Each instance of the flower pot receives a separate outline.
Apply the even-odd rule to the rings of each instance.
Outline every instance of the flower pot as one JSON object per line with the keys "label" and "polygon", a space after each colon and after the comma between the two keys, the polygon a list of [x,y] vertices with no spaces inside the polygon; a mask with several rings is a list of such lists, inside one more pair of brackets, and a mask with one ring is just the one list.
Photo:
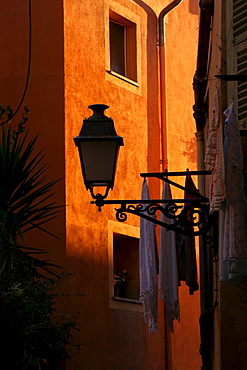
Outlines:
{"label": "flower pot", "polygon": [[119,297],[120,292],[120,288],[116,287],[114,287],[114,297]]}

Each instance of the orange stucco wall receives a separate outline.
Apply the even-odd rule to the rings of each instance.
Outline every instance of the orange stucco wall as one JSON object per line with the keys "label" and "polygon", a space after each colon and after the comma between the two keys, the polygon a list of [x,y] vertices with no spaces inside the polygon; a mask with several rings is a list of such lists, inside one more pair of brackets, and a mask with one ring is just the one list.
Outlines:
{"label": "orange stucco wall", "polygon": [[[63,57],[63,11],[61,2],[35,2],[32,7],[31,17],[32,31],[31,66],[28,88],[23,103],[30,109],[30,117],[26,127],[30,130],[30,138],[39,133],[37,149],[44,149],[45,157],[44,162],[50,165],[47,174],[49,179],[64,179],[64,120]],[[0,101],[4,106],[10,105],[14,112],[21,101],[25,86],[28,66],[29,38],[29,12],[28,1],[5,1],[2,2],[1,23],[3,30],[0,36],[2,46],[5,51],[0,59]],[[65,224],[64,211],[56,220],[51,222],[47,228],[63,240],[59,241],[43,233],[38,232],[28,237],[27,243],[36,245],[40,248],[44,248],[54,252],[47,257],[61,265],[65,265]],[[59,204],[64,205],[65,183],[61,180],[54,188],[55,192],[54,199]],[[20,121],[23,111],[23,106],[13,120],[13,126]]]}
{"label": "orange stucco wall", "polygon": [[[82,321],[87,342],[83,350],[87,358],[86,369],[105,360],[109,369],[114,367],[118,356],[120,363],[135,347],[135,358],[131,358],[134,368],[145,368],[160,369],[165,368],[165,348],[162,318],[163,314],[163,305],[160,301],[160,319],[159,334],[155,336],[148,335],[142,321],[142,313],[109,308],[108,283],[108,250],[103,246],[107,244],[107,219],[115,220],[113,207],[105,206],[100,214],[89,204],[90,194],[86,192],[81,179],[78,156],[71,141],[71,134],[77,136],[83,119],[92,113],[86,108],[89,104],[101,102],[110,106],[106,114],[114,118],[118,134],[124,137],[125,147],[121,148],[115,186],[110,198],[117,199],[139,199],[141,184],[139,173],[149,171],[160,171],[160,154],[158,60],[156,42],[156,17],[167,2],[137,2],[121,1],[119,10],[127,13],[120,14],[127,17],[130,10],[140,17],[141,40],[140,87],[136,88],[114,78],[110,78],[106,71],[106,58],[107,40],[105,34],[105,18],[109,6],[118,11],[117,3],[99,1],[93,7],[90,1],[79,5],[77,1],[69,1],[65,11],[65,95],[67,131],[66,154],[66,179],[74,178],[74,183],[67,181],[67,202],[70,206],[67,211],[67,261],[75,276],[81,272],[82,279],[74,282],[73,289],[81,289],[85,294],[86,319]],[[167,52],[168,146],[170,170],[196,169],[196,149],[194,135],[194,124],[192,116],[193,92],[191,86],[196,57],[197,17],[195,2],[185,1],[167,17],[166,24]],[[193,297],[188,296],[188,289],[184,286],[180,287],[181,323],[176,323],[174,335],[169,335],[169,350],[173,350],[173,361],[168,361],[170,368],[178,369],[195,368],[200,366],[199,346],[199,295],[197,291]],[[151,182],[152,197],[160,195],[159,185],[155,181]],[[131,336],[126,327],[138,324],[134,329],[136,336]],[[139,219],[129,218],[127,224],[138,226]],[[112,328],[116,323],[121,339],[122,346]],[[150,351],[159,354],[152,358]],[[95,356],[95,349],[100,352]],[[101,338],[108,338],[105,342]],[[90,32],[85,34],[89,28]]]}
{"label": "orange stucco wall", "polygon": [[[119,367],[128,368],[165,368],[165,355],[163,326],[161,322],[159,335],[149,335],[138,305],[128,303],[112,306],[109,288],[109,277],[108,219],[115,220],[114,207],[105,206],[100,214],[90,203],[90,194],[84,189],[77,152],[71,138],[79,133],[83,118],[92,115],[87,106],[93,103],[104,103],[111,107],[105,113],[114,119],[117,133],[124,137],[124,146],[120,151],[115,187],[108,198],[119,199],[139,199],[142,181],[138,173],[147,171],[148,163],[148,140],[155,140],[155,133],[148,138],[147,77],[147,48],[146,44],[147,30],[147,13],[133,2],[123,1],[117,3],[100,1],[93,5],[91,1],[79,5],[79,1],[67,1],[65,8],[65,112],[67,129],[66,134],[66,180],[73,176],[74,182],[67,181],[66,203],[70,205],[67,212],[67,258],[68,268],[75,276],[70,288],[74,292],[80,289],[85,295],[82,304],[82,337],[86,337],[82,351],[85,369],[94,368],[114,369]],[[138,23],[141,47],[140,61],[138,65],[141,82],[139,88],[106,73],[106,26],[105,16],[109,17],[109,6],[114,6],[113,10],[135,17]],[[154,132],[158,133],[158,109],[150,119]],[[71,369],[78,367],[82,358],[73,358],[69,365]],[[139,227],[139,220],[133,217],[128,220],[128,224]],[[155,153],[156,159],[156,170],[159,170],[159,149]],[[153,26],[151,37],[155,44],[156,30]],[[157,61],[156,69],[150,73],[157,76]],[[157,93],[154,102],[157,107]],[[156,133],[156,145],[159,144]]]}
{"label": "orange stucco wall", "polygon": [[[51,260],[62,265],[73,274],[65,289],[72,295],[64,303],[64,309],[74,312],[80,312],[79,319],[80,331],[76,338],[84,343],[80,352],[75,351],[67,365],[68,369],[164,369],[175,370],[192,370],[200,367],[199,344],[199,292],[190,297],[186,286],[180,287],[181,321],[175,323],[174,334],[168,334],[168,344],[165,340],[163,301],[159,300],[159,333],[151,336],[144,321],[141,306],[137,304],[124,302],[113,302],[111,290],[111,236],[114,231],[128,235],[138,236],[139,219],[133,216],[123,225],[116,222],[114,206],[104,206],[101,213],[90,202],[91,198],[83,184],[77,150],[72,139],[78,135],[83,119],[92,114],[87,105],[103,102],[111,107],[105,113],[114,119],[117,133],[124,138],[125,145],[120,151],[114,191],[110,192],[109,199],[139,199],[142,181],[139,172],[158,172],[160,168],[160,118],[159,65],[157,43],[157,16],[169,1],[113,0],[84,1],[74,0],[32,2],[32,57],[30,81],[24,102],[31,111],[29,127],[32,133],[40,132],[39,146],[45,148],[46,158],[50,164],[48,178],[63,178],[56,187],[55,199],[61,204],[66,204],[65,212],[48,227],[63,240],[55,241],[45,236],[31,235],[30,241],[51,251]],[[196,152],[192,114],[193,94],[191,84],[196,62],[197,32],[197,0],[185,0],[166,17],[166,52],[168,151],[169,171],[196,169]],[[26,78],[28,46],[28,1],[20,1],[17,6],[14,0],[4,1],[0,16],[3,31],[0,38],[4,52],[0,59],[0,103],[14,107],[18,105]],[[106,72],[109,60],[108,23],[109,7],[137,23],[138,59],[138,87]],[[159,198],[161,189],[157,180],[151,180],[150,187],[152,198]],[[85,297],[74,297],[78,293],[84,293]],[[165,352],[169,348],[169,357]],[[184,180],[178,179],[182,185]]]}
{"label": "orange stucco wall", "polygon": [[[180,5],[167,16],[166,31],[166,54],[167,98],[168,166],[169,171],[193,170],[197,170],[196,140],[195,137],[195,128],[192,116],[193,97],[192,80],[195,69],[196,62],[198,21],[198,1],[183,1]],[[189,296],[188,291],[188,287],[183,283],[179,289],[179,293],[181,316],[181,322],[175,322],[174,331],[171,340],[173,344],[173,366],[174,370],[190,369],[196,369],[200,368],[199,343],[200,345],[199,324],[198,322],[200,314],[200,295],[199,291],[195,292],[193,296]],[[183,192],[172,188],[174,198],[183,197]],[[171,179],[184,186],[185,179],[181,177],[176,177]],[[197,259],[199,264],[199,252],[197,246]],[[197,179],[193,178],[196,185],[197,185]]]}

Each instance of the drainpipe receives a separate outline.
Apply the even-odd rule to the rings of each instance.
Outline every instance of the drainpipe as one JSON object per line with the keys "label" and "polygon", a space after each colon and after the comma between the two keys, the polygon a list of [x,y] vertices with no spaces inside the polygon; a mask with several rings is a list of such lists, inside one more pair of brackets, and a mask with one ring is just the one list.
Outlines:
{"label": "drainpipe", "polygon": [[160,66],[159,64],[160,74],[160,98],[161,120],[161,139],[162,171],[168,170],[168,160],[167,147],[168,143],[167,136],[167,116],[166,112],[167,108],[166,97],[166,77],[165,54],[165,36],[164,19],[166,15],[178,5],[183,1],[181,0],[174,0],[160,12],[158,19],[159,35],[158,41],[159,51],[159,58]]}
{"label": "drainpipe", "polygon": [[[205,97],[208,79],[208,59],[210,40],[211,25],[214,5],[214,0],[199,0],[200,11],[199,34],[197,60],[197,68],[194,76],[193,83],[195,103],[193,107],[196,126],[197,152],[197,165],[199,171],[204,170],[204,129],[206,122],[207,105],[205,102]],[[201,370],[211,370],[212,368],[210,325],[211,321],[209,313],[210,313],[210,299],[208,255],[206,246],[200,237],[199,249],[200,251],[200,298],[201,312],[200,321],[201,343],[200,351],[202,358],[202,363]],[[199,181],[198,186],[201,193],[205,194],[205,182],[203,176],[199,176]]]}
{"label": "drainpipe", "polygon": [[[184,0],[174,0],[160,12],[158,19],[158,36],[159,58],[160,84],[160,103],[161,125],[161,153],[162,171],[168,170],[168,152],[167,148],[168,144],[167,131],[167,116],[166,112],[167,110],[166,77],[166,63],[165,56],[166,58],[165,47],[165,29],[164,24],[166,15]],[[165,335],[166,357],[166,370],[174,370],[173,355],[173,333],[169,331],[167,326],[166,313],[165,315]]]}
{"label": "drainpipe", "polygon": [[[199,35],[197,61],[197,68],[194,77],[193,83],[195,102],[193,107],[194,111],[193,117],[194,116],[196,124],[197,153],[198,171],[204,170],[204,128],[206,121],[207,104],[205,102],[205,97],[207,85],[208,61],[208,56],[210,40],[211,24],[213,12],[214,0],[200,0],[199,4],[200,8]],[[207,294],[206,289],[204,290],[205,281],[201,281],[201,310],[204,311],[207,305]],[[203,195],[205,192],[205,184],[203,176],[199,176],[199,190]],[[201,260],[201,272],[202,274],[201,279],[203,279],[204,273],[204,261]]]}
{"label": "drainpipe", "polygon": [[[205,96],[207,84],[208,60],[208,54],[210,37],[211,25],[211,21],[213,12],[213,8],[214,0],[200,0],[199,4],[201,11],[200,10],[199,33],[198,47],[197,62],[197,68],[194,76],[193,83],[195,102],[193,107],[194,111],[194,116],[196,123],[197,150],[198,166],[198,170],[204,170],[204,162],[203,158],[204,154],[204,141],[203,132],[206,121],[206,117],[207,107],[205,101]],[[202,193],[204,193],[204,181],[203,176],[200,176],[202,183],[199,182],[199,188]]]}

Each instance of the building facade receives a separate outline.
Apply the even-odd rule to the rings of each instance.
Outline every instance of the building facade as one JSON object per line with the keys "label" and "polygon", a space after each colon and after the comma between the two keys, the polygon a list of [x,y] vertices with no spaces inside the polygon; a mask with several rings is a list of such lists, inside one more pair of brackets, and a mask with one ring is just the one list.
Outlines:
{"label": "building facade", "polygon": [[[55,189],[54,200],[65,207],[64,212],[49,225],[49,230],[60,237],[61,241],[54,240],[47,235],[31,234],[26,243],[49,250],[51,261],[64,267],[65,271],[72,274],[64,289],[70,296],[60,303],[62,311],[78,313],[79,332],[74,339],[83,343],[81,350],[72,352],[72,358],[66,365],[67,369],[148,369],[191,370],[201,367],[199,318],[200,314],[200,296],[198,291],[190,297],[186,284],[179,287],[180,309],[180,322],[174,321],[174,332],[170,331],[165,320],[163,300],[158,299],[158,334],[150,334],[143,317],[143,307],[139,300],[139,219],[133,215],[124,223],[116,222],[114,206],[104,206],[101,212],[90,203],[91,199],[83,184],[78,154],[72,138],[79,134],[83,119],[92,115],[88,105],[99,103],[110,106],[104,114],[114,119],[117,133],[124,138],[124,146],[120,151],[114,190],[109,195],[109,199],[140,199],[142,183],[141,172],[197,170],[196,138],[194,134],[192,77],[196,63],[199,9],[197,0],[172,1],[110,0],[60,0],[52,1],[11,0],[2,2],[1,21],[3,31],[0,36],[3,53],[0,59],[1,76],[0,80],[1,104],[15,108],[21,101],[30,108],[29,128],[32,135],[39,133],[39,146],[44,149],[49,166],[48,179],[61,178]],[[119,298],[114,290],[114,267],[130,272],[128,290]],[[150,179],[149,188],[152,199],[160,198],[162,186],[158,180]],[[21,114],[21,110],[14,117],[17,121]],[[184,178],[176,180],[184,186]],[[174,191],[173,196],[178,198],[179,192]]]}
{"label": "building facade", "polygon": [[204,169],[212,171],[212,175],[201,180],[200,186],[210,198],[210,206],[215,213],[215,227],[211,234],[212,238],[210,245],[201,240],[201,347],[203,363],[202,369],[246,369],[246,350],[247,346],[246,327],[246,277],[247,273],[246,256],[246,126],[246,27],[247,4],[243,1],[202,1],[199,2],[201,9],[200,13],[197,67],[194,79],[194,88],[195,96],[194,115],[197,129],[198,169]]}

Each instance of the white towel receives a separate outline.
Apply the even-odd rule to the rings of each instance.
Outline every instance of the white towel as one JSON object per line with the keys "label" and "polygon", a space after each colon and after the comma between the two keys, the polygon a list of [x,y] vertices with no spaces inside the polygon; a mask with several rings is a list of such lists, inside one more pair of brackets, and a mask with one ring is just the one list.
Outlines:
{"label": "white towel", "polygon": [[[157,333],[158,328],[157,324],[158,314],[157,277],[156,272],[156,255],[155,251],[156,247],[155,244],[156,240],[155,233],[155,224],[142,218],[140,220],[140,238],[139,251],[140,273],[140,300],[143,304],[144,317],[149,326],[149,333]],[[148,185],[145,179],[142,186],[142,199],[149,199],[149,194]]]}
{"label": "white towel", "polygon": [[[161,291],[161,299],[165,301],[166,313],[168,324],[171,330],[173,330],[173,319],[179,319],[180,314],[178,292],[178,272],[177,261],[176,240],[176,236],[175,232],[167,230],[165,227],[160,227],[160,259],[159,270],[160,280],[159,287]],[[170,185],[165,182],[163,190],[162,199],[172,199]],[[168,224],[172,223],[173,221],[165,216],[166,215],[162,214],[160,220]],[[166,203],[161,205],[165,207]]]}

